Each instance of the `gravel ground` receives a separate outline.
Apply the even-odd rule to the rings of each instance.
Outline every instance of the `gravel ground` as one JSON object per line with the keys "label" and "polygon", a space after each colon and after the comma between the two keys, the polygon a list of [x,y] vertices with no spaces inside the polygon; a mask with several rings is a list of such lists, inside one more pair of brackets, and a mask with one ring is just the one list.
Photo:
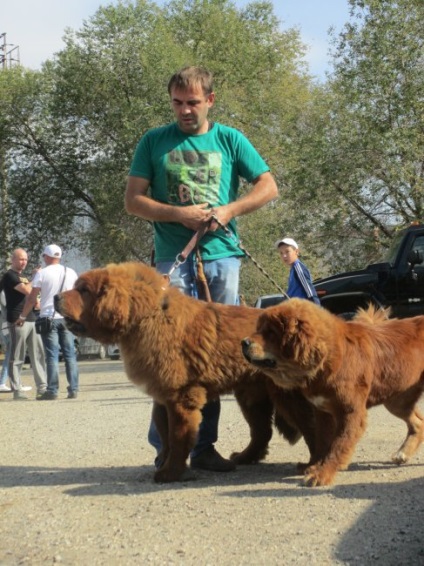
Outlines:
{"label": "gravel ground", "polygon": [[[405,425],[382,408],[370,411],[368,430],[358,446],[349,470],[338,474],[336,486],[328,488],[305,488],[295,474],[295,462],[306,460],[307,452],[303,440],[292,448],[275,434],[266,463],[238,469],[230,474],[199,472],[197,481],[180,484],[156,485],[152,482],[153,453],[146,439],[151,401],[126,380],[121,361],[81,361],[81,391],[78,400],[65,400],[65,378],[61,377],[62,389],[58,402],[35,402],[33,391],[29,402],[13,402],[10,394],[0,394],[2,438],[0,445],[0,565],[132,565],[311,565],[424,564],[424,544],[422,535],[424,520],[424,449],[406,466],[396,467],[390,463],[390,456],[405,438]],[[248,429],[233,398],[223,397],[219,443],[217,447],[224,456],[242,448],[248,440]],[[32,384],[31,371],[24,371],[24,383]]]}

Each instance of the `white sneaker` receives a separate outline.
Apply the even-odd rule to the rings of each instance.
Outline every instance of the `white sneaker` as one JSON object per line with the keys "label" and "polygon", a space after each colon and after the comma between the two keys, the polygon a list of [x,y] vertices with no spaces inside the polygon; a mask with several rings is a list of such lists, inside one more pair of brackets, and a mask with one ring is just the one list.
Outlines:
{"label": "white sneaker", "polygon": [[6,385],[7,384],[3,384],[1,385],[0,386],[0,392],[11,392],[11,388]]}
{"label": "white sneaker", "polygon": [[20,391],[28,391],[32,390],[32,386],[21,386],[20,389]]}

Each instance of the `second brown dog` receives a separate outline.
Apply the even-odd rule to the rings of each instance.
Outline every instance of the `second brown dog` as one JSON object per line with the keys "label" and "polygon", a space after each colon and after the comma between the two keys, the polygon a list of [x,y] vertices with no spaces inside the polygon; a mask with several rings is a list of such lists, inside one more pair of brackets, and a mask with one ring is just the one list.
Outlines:
{"label": "second brown dog", "polygon": [[292,299],[278,306],[265,310],[258,320],[257,331],[242,341],[245,358],[272,378],[276,385],[288,390],[300,389],[306,398],[315,406],[317,419],[315,452],[311,461],[305,468],[305,480],[308,485],[327,485],[333,482],[336,471],[348,467],[356,444],[366,429],[367,408],[382,404],[393,414],[405,422],[408,430],[405,441],[393,457],[394,463],[403,464],[414,454],[424,439],[424,420],[416,405],[424,389],[424,315],[406,319],[387,319],[386,313],[370,307],[367,311],[363,310],[349,323],[306,300]]}

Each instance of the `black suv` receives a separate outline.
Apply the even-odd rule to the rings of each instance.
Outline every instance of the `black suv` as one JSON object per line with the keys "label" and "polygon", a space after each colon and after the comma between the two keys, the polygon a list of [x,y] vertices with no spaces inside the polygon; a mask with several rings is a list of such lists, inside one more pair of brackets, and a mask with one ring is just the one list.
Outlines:
{"label": "black suv", "polygon": [[391,316],[402,318],[424,314],[424,268],[423,264],[424,250],[424,225],[418,224],[400,231],[393,241],[391,247],[382,262],[368,265],[365,269],[337,274],[332,276],[315,280],[314,284],[323,307],[336,314],[350,313],[371,303],[379,307],[390,307]]}

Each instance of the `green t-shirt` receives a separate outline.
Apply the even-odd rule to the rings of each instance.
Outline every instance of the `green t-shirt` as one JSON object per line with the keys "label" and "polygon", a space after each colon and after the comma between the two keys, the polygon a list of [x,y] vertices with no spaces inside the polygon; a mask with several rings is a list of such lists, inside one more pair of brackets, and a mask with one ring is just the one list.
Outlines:
{"label": "green t-shirt", "polygon": [[[160,202],[178,206],[184,206],[208,202],[212,206],[221,206],[237,200],[240,176],[250,182],[263,173],[269,171],[268,166],[246,137],[237,130],[217,123],[205,134],[197,135],[189,135],[182,132],[176,123],[150,130],[142,137],[135,152],[129,175],[144,178],[150,181],[151,198]],[[173,261],[185,247],[193,235],[193,231],[177,223],[155,222],[155,261]],[[199,246],[202,259],[207,260],[244,255],[237,245],[238,239],[235,218],[227,225],[236,238],[228,237],[222,229],[206,234],[201,240]]]}

